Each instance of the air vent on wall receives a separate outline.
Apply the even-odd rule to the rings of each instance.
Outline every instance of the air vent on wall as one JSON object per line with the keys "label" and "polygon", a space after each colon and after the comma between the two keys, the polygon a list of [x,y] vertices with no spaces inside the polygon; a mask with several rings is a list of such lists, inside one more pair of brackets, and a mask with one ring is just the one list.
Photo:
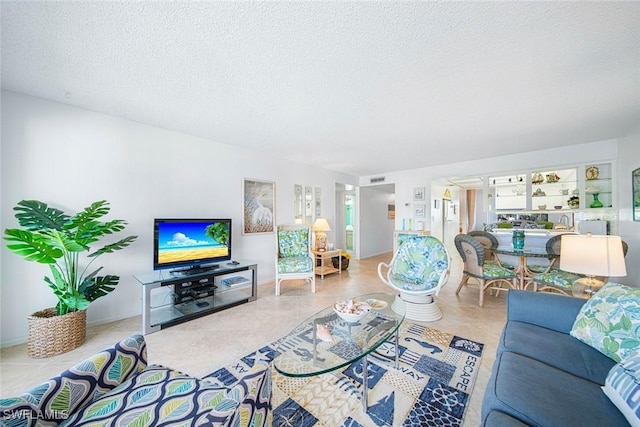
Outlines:
{"label": "air vent on wall", "polygon": [[378,183],[383,182],[385,181],[385,177],[373,177],[375,178],[370,178],[370,183]]}

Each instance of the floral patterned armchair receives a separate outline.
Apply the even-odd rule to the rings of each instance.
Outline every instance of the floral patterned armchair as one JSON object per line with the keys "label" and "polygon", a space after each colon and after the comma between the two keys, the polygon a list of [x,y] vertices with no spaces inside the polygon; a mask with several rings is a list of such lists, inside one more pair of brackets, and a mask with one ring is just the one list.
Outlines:
{"label": "floral patterned armchair", "polygon": [[421,321],[433,321],[441,318],[442,314],[436,303],[434,296],[437,296],[442,286],[446,285],[450,272],[450,258],[443,244],[434,237],[426,235],[406,235],[399,242],[398,248],[393,258],[389,264],[383,263],[378,264],[378,274],[381,280],[400,294],[399,298],[403,301],[406,309],[406,318]]}
{"label": "floral patterned armchair", "polygon": [[310,241],[311,231],[309,227],[305,225],[279,225],[277,228],[277,242],[276,269],[275,292],[276,296],[280,295],[280,290],[281,282],[285,280],[297,280],[302,279],[311,282],[311,287],[312,293],[315,293],[315,282],[314,259],[310,249]]}

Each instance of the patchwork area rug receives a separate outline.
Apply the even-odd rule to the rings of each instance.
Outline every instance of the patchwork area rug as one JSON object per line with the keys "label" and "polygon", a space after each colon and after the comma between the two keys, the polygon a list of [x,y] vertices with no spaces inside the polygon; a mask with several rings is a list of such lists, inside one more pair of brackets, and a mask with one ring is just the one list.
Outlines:
{"label": "patchwork area rug", "polygon": [[[431,328],[405,321],[400,329],[399,346],[399,368],[395,369],[395,344],[391,341],[385,342],[368,360],[368,411],[364,413],[362,401],[362,363],[359,361],[333,373],[304,378],[285,377],[273,369],[272,388],[273,426],[319,427],[396,426],[461,426],[479,368],[484,345],[476,342]],[[223,383],[234,381],[257,363],[269,363],[278,355],[276,341],[207,376]]]}

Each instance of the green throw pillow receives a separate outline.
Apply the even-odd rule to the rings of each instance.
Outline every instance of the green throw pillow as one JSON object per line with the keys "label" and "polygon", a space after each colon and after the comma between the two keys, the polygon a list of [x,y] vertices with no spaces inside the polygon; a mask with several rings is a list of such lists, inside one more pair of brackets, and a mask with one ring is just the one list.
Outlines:
{"label": "green throw pillow", "polygon": [[608,283],[593,296],[581,309],[569,334],[582,341],[618,362],[633,354],[640,345],[640,289],[614,283]]}

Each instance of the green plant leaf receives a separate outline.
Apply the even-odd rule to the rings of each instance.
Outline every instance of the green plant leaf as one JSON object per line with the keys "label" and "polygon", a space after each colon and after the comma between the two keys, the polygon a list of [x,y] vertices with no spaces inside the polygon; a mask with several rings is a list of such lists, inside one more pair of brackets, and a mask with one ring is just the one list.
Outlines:
{"label": "green plant leaf", "polygon": [[104,234],[110,234],[121,231],[124,229],[127,224],[127,222],[123,220],[117,219],[115,220],[109,221],[102,224],[102,227]]}
{"label": "green plant leaf", "polygon": [[52,265],[51,269],[54,280],[52,280],[48,277],[43,278],[58,299],[56,307],[57,314],[62,315],[72,311],[83,310],[88,308],[90,302],[87,298],[65,281],[60,272]]}
{"label": "green plant leaf", "polygon": [[63,231],[55,230],[48,230],[42,232],[47,238],[47,243],[52,246],[66,252],[80,252],[89,250],[89,247],[86,246],[79,243],[70,236]]}
{"label": "green plant leaf", "polygon": [[25,260],[48,264],[53,264],[58,259],[63,256],[63,252],[60,248],[50,245],[48,237],[40,234],[17,229],[6,229],[4,239],[9,242],[6,247],[17,255],[23,257]]}
{"label": "green plant leaf", "polygon": [[21,226],[29,230],[56,229],[61,230],[70,217],[62,211],[55,208],[51,208],[45,203],[34,200],[21,200],[14,209],[16,218]]}
{"label": "green plant leaf", "polygon": [[129,236],[123,239],[122,239],[117,242],[107,245],[96,251],[86,256],[89,257],[96,257],[106,253],[111,253],[117,250],[120,250],[128,246],[137,239],[138,236]]}
{"label": "green plant leaf", "polygon": [[94,221],[102,217],[108,213],[110,209],[109,204],[106,200],[103,200],[94,202],[88,207],[87,207],[82,211],[70,218],[69,222],[65,226],[65,228],[70,229],[81,228],[85,224],[91,221]]}
{"label": "green plant leaf", "polygon": [[97,271],[86,278],[79,287],[79,292],[89,301],[93,301],[111,292],[115,289],[119,282],[120,277],[115,275],[110,275],[93,277]]}
{"label": "green plant leaf", "polygon": [[27,260],[49,264],[52,275],[43,279],[58,299],[56,309],[58,314],[65,314],[70,311],[82,310],[87,308],[90,302],[113,291],[119,281],[119,276],[112,275],[96,276],[102,267],[98,268],[88,275],[84,273],[98,256],[125,248],[138,238],[135,236],[129,236],[92,252],[91,245],[107,234],[112,234],[123,231],[128,222],[118,219],[102,222],[98,220],[110,211],[109,204],[106,200],[96,201],[75,216],[69,216],[60,210],[48,207],[45,203],[33,200],[23,200],[14,208],[16,217],[23,228],[7,229],[4,236],[8,249]]}

